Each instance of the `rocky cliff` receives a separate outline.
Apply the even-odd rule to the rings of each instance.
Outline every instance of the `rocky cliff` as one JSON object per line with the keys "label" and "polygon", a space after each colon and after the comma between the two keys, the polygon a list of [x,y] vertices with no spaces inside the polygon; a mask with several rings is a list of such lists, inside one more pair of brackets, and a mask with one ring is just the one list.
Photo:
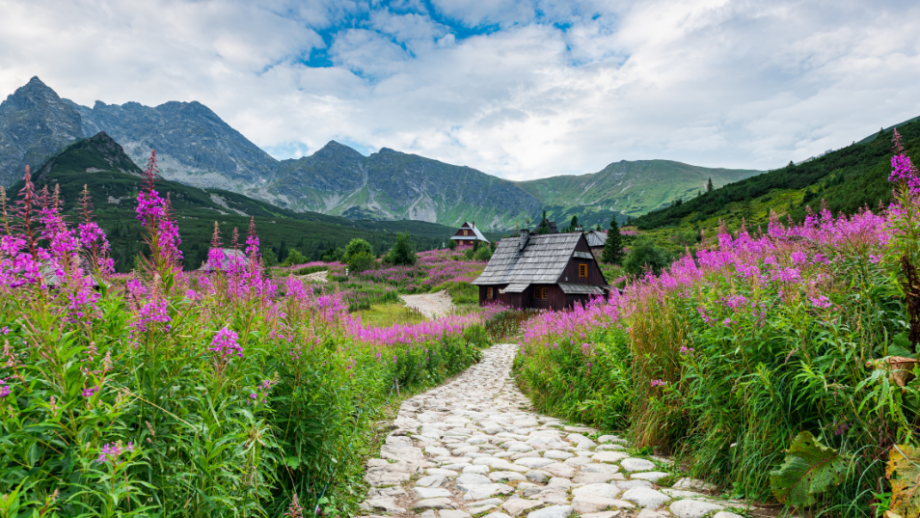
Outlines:
{"label": "rocky cliff", "polygon": [[37,77],[33,77],[26,85],[18,89],[0,104],[0,184],[8,186],[23,176],[26,165],[36,168],[42,165],[46,159],[59,151],[69,143],[84,136],[79,113],[72,105],[59,97],[53,90],[42,83]]}

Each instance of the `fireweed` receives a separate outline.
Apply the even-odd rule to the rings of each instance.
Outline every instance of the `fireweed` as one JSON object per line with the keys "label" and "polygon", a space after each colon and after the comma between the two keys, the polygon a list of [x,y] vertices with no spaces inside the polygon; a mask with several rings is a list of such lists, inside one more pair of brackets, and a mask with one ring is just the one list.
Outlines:
{"label": "fireweed", "polygon": [[302,507],[342,515],[354,514],[363,467],[362,456],[369,454],[381,408],[399,389],[408,392],[438,383],[472,364],[490,340],[482,325],[489,311],[422,324],[380,329],[366,326],[349,315],[341,293],[316,290],[293,277],[270,279],[260,261],[258,237],[253,223],[241,247],[235,233],[230,245],[244,250],[245,259],[217,260],[221,233],[216,227],[209,273],[180,271],[178,230],[166,198],[156,191],[156,160],[151,157],[138,201],[138,221],[144,228],[150,249],[132,275],[112,275],[104,233],[94,223],[86,194],[78,209],[82,221],[73,228],[52,193],[37,193],[28,175],[15,205],[0,196],[3,218],[0,239],[0,333],[5,344],[0,362],[0,496],[0,513],[18,505],[18,514],[108,516],[220,516],[301,514]]}
{"label": "fireweed", "polygon": [[891,176],[897,200],[882,215],[867,211],[835,218],[827,211],[809,214],[800,225],[772,216],[767,229],[752,233],[743,228],[734,235],[723,228],[715,241],[705,242],[696,255],[687,254],[658,276],[645,275],[624,290],[569,311],[540,314],[525,324],[522,351],[514,366],[521,383],[542,410],[628,433],[638,446],[677,456],[694,474],[749,498],[772,500],[768,473],[780,466],[793,437],[805,429],[825,444],[851,457],[844,483],[822,495],[813,512],[825,516],[872,516],[887,490],[884,465],[892,444],[917,443],[920,427],[920,381],[913,379],[902,389],[891,382],[877,360],[889,356],[916,356],[918,304],[912,314],[910,293],[920,293],[916,272],[920,262],[920,177],[897,140]]}

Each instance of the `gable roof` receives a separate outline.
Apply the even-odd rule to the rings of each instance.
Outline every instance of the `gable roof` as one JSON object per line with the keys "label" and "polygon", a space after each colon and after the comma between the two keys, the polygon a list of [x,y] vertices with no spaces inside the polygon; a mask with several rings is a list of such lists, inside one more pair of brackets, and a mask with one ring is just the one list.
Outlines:
{"label": "gable roof", "polygon": [[563,233],[559,234],[530,235],[523,251],[519,250],[520,237],[502,239],[499,243],[484,271],[472,284],[477,285],[486,285],[509,284],[505,291],[517,289],[524,290],[529,284],[555,284],[561,276],[583,234],[579,233]]}
{"label": "gable roof", "polygon": [[604,246],[607,238],[607,231],[602,231],[593,230],[586,235],[589,247],[600,247]]}
{"label": "gable roof", "polygon": [[[459,229],[465,229],[472,230],[475,236],[476,240],[482,241],[488,243],[490,243],[479,230],[479,229],[474,226],[470,225],[468,222],[464,222]],[[469,240],[474,236],[454,236],[450,238],[453,240]]]}

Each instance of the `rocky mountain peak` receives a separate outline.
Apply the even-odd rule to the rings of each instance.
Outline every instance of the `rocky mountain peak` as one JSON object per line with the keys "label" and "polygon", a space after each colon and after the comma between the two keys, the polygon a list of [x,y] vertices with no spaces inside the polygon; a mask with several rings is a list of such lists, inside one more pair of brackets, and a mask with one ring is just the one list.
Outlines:
{"label": "rocky mountain peak", "polygon": [[21,177],[26,165],[36,168],[70,142],[83,136],[80,115],[73,106],[63,100],[37,77],[33,77],[27,84],[19,88],[0,104],[0,184],[9,185]]}

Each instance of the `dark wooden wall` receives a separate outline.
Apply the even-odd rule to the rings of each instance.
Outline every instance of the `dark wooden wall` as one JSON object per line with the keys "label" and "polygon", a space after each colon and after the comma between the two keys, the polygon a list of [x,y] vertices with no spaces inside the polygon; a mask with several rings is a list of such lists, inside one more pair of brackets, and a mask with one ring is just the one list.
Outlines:
{"label": "dark wooden wall", "polygon": [[[576,284],[585,284],[599,286],[605,286],[607,283],[595,259],[582,259],[571,257],[559,281]],[[575,250],[590,253],[590,249],[587,244],[587,240],[582,236],[576,246]],[[588,264],[588,275],[587,279],[578,277],[578,264]]]}

